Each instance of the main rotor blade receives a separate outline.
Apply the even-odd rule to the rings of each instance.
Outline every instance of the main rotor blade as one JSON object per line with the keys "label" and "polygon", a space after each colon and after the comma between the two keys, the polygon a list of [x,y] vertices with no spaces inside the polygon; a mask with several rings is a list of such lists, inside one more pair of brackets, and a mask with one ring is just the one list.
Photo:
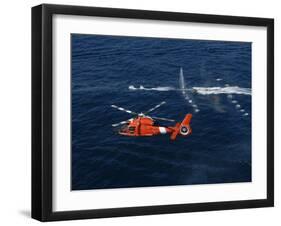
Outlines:
{"label": "main rotor blade", "polygon": [[121,111],[122,111],[126,112],[130,114],[134,114],[136,115],[139,114],[132,111],[125,109],[121,107],[119,107],[115,105],[111,105],[111,107],[112,107]]}
{"label": "main rotor blade", "polygon": [[133,118],[129,119],[125,121],[122,121],[118,123],[112,124],[113,127],[115,127],[125,124],[129,123],[132,119],[133,121]]}
{"label": "main rotor blade", "polygon": [[176,120],[164,118],[159,117],[149,116],[153,119],[167,121],[173,122]]}
{"label": "main rotor blade", "polygon": [[150,109],[146,112],[143,114],[146,114],[153,111],[161,106],[167,102],[164,101],[154,107]]}

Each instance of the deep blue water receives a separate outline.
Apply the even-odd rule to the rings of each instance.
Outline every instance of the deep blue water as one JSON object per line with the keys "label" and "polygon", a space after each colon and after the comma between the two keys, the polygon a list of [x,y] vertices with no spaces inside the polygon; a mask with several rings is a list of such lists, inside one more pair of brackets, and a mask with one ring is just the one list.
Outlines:
{"label": "deep blue water", "polygon": [[[72,190],[154,186],[247,182],[251,181],[251,95],[233,94],[214,94],[204,95],[194,92],[188,94],[200,111],[196,113],[193,106],[183,97],[181,91],[173,90],[168,91],[132,90],[127,88],[132,85],[136,87],[179,87],[179,69],[183,68],[186,87],[219,87],[236,86],[244,88],[251,88],[251,43],[237,42],[210,41],[109,36],[72,34]],[[109,105],[114,104],[138,112],[142,112],[156,105],[162,101],[166,101],[165,105],[154,111],[152,115],[162,117],[170,118],[181,121],[187,113],[193,113],[191,124],[193,133],[187,137],[178,137],[176,141],[172,142],[167,135],[148,137],[127,137],[118,135],[117,130],[112,124],[131,118],[129,114],[114,109]],[[158,122],[164,125],[174,125],[172,122]]]}

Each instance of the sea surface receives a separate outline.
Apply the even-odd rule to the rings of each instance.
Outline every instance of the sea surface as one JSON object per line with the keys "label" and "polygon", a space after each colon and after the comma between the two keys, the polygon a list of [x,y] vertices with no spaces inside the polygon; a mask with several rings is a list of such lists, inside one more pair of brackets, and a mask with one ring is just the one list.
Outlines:
{"label": "sea surface", "polygon": [[[72,34],[71,38],[72,52],[72,160],[71,168],[72,180],[72,190],[100,189],[157,186],[205,184],[247,182],[251,182],[251,43],[241,42],[212,41],[113,36]],[[192,134],[186,137],[178,136],[175,141],[171,141],[168,134],[151,137],[126,137],[118,134],[118,128],[111,125],[128,119],[133,116],[110,106],[115,105],[137,112],[144,112],[163,101],[167,103],[150,113],[151,116],[170,118],[180,122],[188,112],[193,114],[191,122]],[[174,122],[156,121],[161,125],[172,126]],[[179,76],[182,67],[183,76]]]}

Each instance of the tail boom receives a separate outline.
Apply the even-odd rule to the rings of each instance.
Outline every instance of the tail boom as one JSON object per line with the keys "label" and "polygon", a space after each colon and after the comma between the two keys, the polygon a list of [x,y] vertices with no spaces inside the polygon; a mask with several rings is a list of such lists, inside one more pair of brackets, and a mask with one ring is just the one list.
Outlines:
{"label": "tail boom", "polygon": [[171,140],[175,140],[178,134],[179,135],[186,136],[191,134],[192,132],[192,130],[190,126],[190,122],[192,117],[192,114],[187,114],[181,123],[177,123],[174,127],[170,127],[170,128],[172,131],[170,138]]}

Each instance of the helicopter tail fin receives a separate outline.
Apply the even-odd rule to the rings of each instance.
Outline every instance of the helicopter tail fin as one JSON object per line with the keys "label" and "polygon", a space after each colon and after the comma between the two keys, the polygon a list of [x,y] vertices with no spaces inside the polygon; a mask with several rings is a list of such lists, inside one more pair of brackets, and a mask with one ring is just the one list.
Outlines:
{"label": "helicopter tail fin", "polygon": [[192,114],[187,114],[181,123],[177,123],[173,129],[174,129],[174,130],[171,135],[170,138],[171,140],[175,140],[178,134],[183,135],[181,136],[186,136],[190,134],[191,134],[192,130],[190,126],[190,122],[192,117]]}

